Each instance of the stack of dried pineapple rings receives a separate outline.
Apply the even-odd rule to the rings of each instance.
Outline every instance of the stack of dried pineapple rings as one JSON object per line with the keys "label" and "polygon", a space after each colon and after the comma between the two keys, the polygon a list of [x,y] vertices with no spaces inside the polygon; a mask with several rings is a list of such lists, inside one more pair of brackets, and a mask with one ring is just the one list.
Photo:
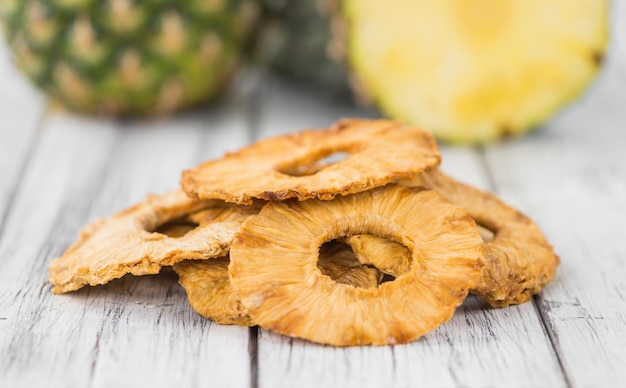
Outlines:
{"label": "stack of dried pineapple rings", "polygon": [[[560,261],[538,227],[530,219],[492,195],[449,178],[438,169],[441,158],[435,141],[427,132],[395,121],[345,119],[326,129],[312,130],[266,139],[182,173],[181,190],[154,197],[109,218],[96,221],[82,231],[76,243],[50,264],[50,279],[56,293],[71,291],[86,285],[102,284],[128,273],[139,275],[158,273],[162,266],[172,266],[186,292],[192,309],[220,324],[255,325],[286,335],[335,346],[400,344],[415,340],[449,319],[471,291],[494,307],[501,307],[526,302],[553,278]],[[326,157],[339,153],[347,157],[334,162]]]}

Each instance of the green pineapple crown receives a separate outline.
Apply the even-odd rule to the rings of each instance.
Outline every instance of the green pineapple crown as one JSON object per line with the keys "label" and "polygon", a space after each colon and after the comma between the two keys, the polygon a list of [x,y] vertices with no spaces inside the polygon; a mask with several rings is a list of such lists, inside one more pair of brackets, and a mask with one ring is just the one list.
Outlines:
{"label": "green pineapple crown", "polygon": [[256,2],[248,0],[2,0],[0,12],[4,19],[6,37],[12,47],[15,61],[36,84],[71,108],[90,112],[135,114],[170,111],[202,102],[216,94],[235,68],[247,34],[256,19]]}

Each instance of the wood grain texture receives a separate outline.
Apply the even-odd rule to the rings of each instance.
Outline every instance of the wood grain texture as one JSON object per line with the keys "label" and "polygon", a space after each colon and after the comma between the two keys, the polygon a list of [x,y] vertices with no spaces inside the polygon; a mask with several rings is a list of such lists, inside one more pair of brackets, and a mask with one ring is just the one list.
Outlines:
{"label": "wood grain texture", "polygon": [[300,85],[270,74],[266,74],[259,79],[255,89],[256,103],[255,112],[257,110],[255,139],[268,137],[311,128],[325,128],[341,118],[352,117],[377,117],[376,113],[357,108],[349,102],[323,93],[319,90],[309,90]]}
{"label": "wood grain texture", "polygon": [[[53,297],[47,279],[47,264],[73,241],[79,229],[95,217],[107,216],[144,198],[150,192],[159,192],[176,187],[181,169],[195,165],[202,158],[220,156],[225,148],[245,145],[248,132],[245,108],[231,101],[206,112],[194,112],[171,119],[152,122],[127,122],[87,119],[60,113],[46,117],[41,135],[17,192],[0,246],[3,267],[0,276],[0,347],[0,377],[10,386],[33,386],[45,382],[49,386],[171,386],[180,383],[191,386],[250,386],[250,359],[248,355],[248,328],[216,326],[196,314],[188,307],[185,295],[172,273],[140,278],[129,276],[105,286]],[[206,122],[220,122],[220,128],[207,128]]]}
{"label": "wood grain texture", "polygon": [[391,347],[370,347],[336,348],[314,344],[302,340],[286,338],[261,329],[259,340],[259,387],[368,387],[443,386],[552,386],[565,386],[565,382],[546,336],[538,319],[532,303],[505,309],[490,309],[476,297],[470,297],[451,320],[419,340],[410,344]]}
{"label": "wood grain texture", "polygon": [[[611,17],[610,36],[610,42],[611,46],[610,51],[610,56],[615,58],[615,61],[622,64],[626,63],[626,0],[613,0],[611,3],[610,13]],[[623,77],[624,71],[623,65],[621,72]]]}
{"label": "wood grain texture", "polygon": [[624,270],[626,255],[623,242],[626,231],[624,220],[626,213],[626,154],[623,149],[626,139],[626,112],[623,107],[626,91],[622,70],[626,64],[609,61],[599,81],[586,96],[540,131],[521,141],[504,143],[487,150],[487,156],[499,194],[509,199],[538,221],[563,261],[557,277],[544,291],[538,302],[552,336],[561,361],[573,386],[625,386],[626,378],[623,368],[626,363],[626,308]]}
{"label": "wood grain texture", "polygon": [[626,386],[626,375],[623,368],[626,362],[626,283],[624,276],[626,257],[623,241],[626,231],[624,220],[626,213],[626,155],[622,145],[626,143],[626,111],[623,104],[626,99],[626,67],[624,23],[626,19],[626,1],[616,1],[613,5],[618,12],[614,16],[612,48],[599,79],[584,97],[540,131],[520,142],[504,143],[487,151],[488,159],[500,194],[509,198],[537,220],[563,261],[558,276],[536,300],[570,382],[574,386]]}
{"label": "wood grain texture", "polygon": [[2,223],[13,199],[16,187],[21,178],[21,174],[30,155],[30,150],[33,146],[43,112],[44,105],[42,97],[26,80],[10,61],[9,53],[5,46],[0,44],[0,159],[0,235],[2,228]]}

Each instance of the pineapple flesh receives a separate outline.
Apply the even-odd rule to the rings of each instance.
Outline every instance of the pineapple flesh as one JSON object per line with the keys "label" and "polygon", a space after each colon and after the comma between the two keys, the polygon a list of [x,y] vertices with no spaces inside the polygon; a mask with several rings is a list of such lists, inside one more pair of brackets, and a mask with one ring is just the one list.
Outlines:
{"label": "pineapple flesh", "polygon": [[256,19],[256,2],[252,0],[6,0],[0,0],[0,15],[3,20],[6,38],[11,46],[15,62],[35,84],[68,107],[82,112],[113,114],[139,114],[164,113],[199,104],[214,96],[228,80],[235,68],[245,44],[246,37]]}
{"label": "pineapple flesh", "polygon": [[602,60],[607,40],[608,9],[606,0],[440,0],[394,0],[385,2],[374,0],[345,0],[342,11],[349,25],[348,44],[348,58],[353,74],[359,80],[359,88],[389,116],[418,124],[431,131],[441,140],[456,143],[477,143],[486,142],[508,135],[520,134],[536,127],[566,103],[576,97],[597,72]]}

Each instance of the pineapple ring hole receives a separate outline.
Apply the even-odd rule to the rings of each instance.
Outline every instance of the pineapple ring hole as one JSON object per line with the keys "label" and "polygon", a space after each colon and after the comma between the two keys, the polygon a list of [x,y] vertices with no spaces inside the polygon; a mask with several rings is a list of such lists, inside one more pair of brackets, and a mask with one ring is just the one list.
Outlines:
{"label": "pineapple ring hole", "polygon": [[158,233],[163,234],[171,238],[179,238],[184,236],[191,231],[197,228],[200,225],[185,218],[178,218],[165,223],[157,227],[152,233]]}
{"label": "pineapple ring hole", "polygon": [[382,283],[385,274],[381,273],[374,265],[361,263],[356,256],[351,246],[347,243],[339,239],[333,239],[322,244],[319,248],[319,254],[317,262],[317,266],[321,273],[336,282],[353,286],[359,288],[376,288]]}
{"label": "pineapple ring hole", "polygon": [[[318,249],[317,269],[323,274],[338,283],[350,285],[359,288],[377,288],[386,283],[391,283],[408,271],[414,262],[413,249],[401,242],[400,236],[395,240],[393,233],[387,234],[381,231],[388,230],[394,230],[394,228],[389,228],[393,223],[382,222],[380,226],[384,226],[378,232],[367,227],[359,227],[360,231],[352,231],[350,227],[336,235],[347,224],[340,223],[329,229],[328,234],[317,239],[322,242]],[[377,239],[379,244],[395,245],[404,248],[402,254],[397,253],[391,257],[378,257],[379,251],[368,251],[368,249],[361,249],[358,255],[350,244],[348,235],[368,234]],[[346,250],[351,257],[348,263],[344,260],[345,272],[336,271],[332,274],[328,269],[328,252],[340,249]],[[374,269],[377,273],[375,286],[363,287],[363,283],[355,283],[351,281],[349,271],[366,271]],[[387,255],[388,251],[381,254]]]}
{"label": "pineapple ring hole", "polygon": [[381,284],[394,281],[396,278],[396,277],[390,274],[387,274],[385,273],[380,281],[379,285],[380,284]]}
{"label": "pineapple ring hole", "polygon": [[283,174],[295,177],[309,176],[314,175],[320,171],[330,166],[340,162],[347,158],[350,154],[348,152],[340,151],[325,151],[313,158],[307,157],[308,158],[288,162],[278,166],[274,169]]}
{"label": "pineapple ring hole", "polygon": [[481,224],[477,224],[478,231],[483,241],[486,243],[493,241],[495,238],[496,232],[489,228]]}

